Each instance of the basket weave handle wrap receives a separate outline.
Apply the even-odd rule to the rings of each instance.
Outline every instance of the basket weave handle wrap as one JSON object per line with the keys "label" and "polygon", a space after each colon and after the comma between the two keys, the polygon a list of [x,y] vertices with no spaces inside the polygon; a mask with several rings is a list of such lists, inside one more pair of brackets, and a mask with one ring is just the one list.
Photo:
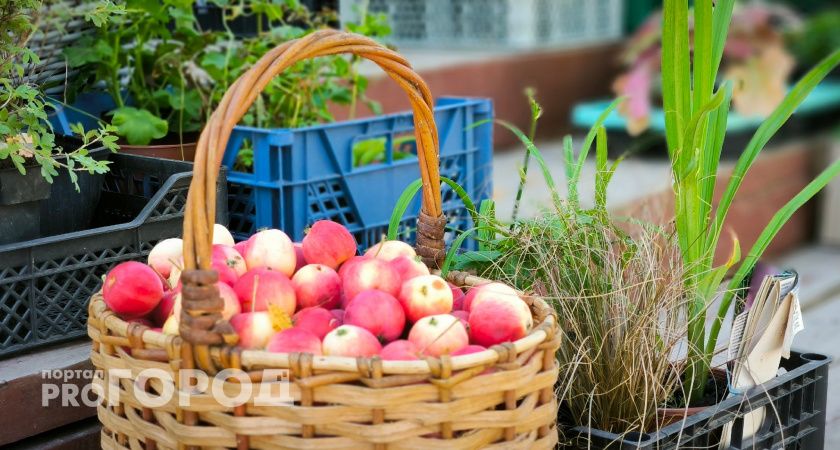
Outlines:
{"label": "basket weave handle wrap", "polygon": [[[433,114],[433,99],[427,86],[401,55],[364,36],[335,30],[321,30],[301,38],[287,42],[268,52],[231,86],[209,119],[197,143],[193,177],[189,190],[184,221],[184,259],[185,273],[198,269],[205,270],[210,269],[217,177],[223,155],[233,129],[272,79],[287,68],[298,62],[310,58],[348,53],[361,56],[377,64],[406,91],[412,107],[422,183],[422,206],[417,225],[417,252],[429,266],[438,265],[445,255],[443,238],[446,219],[442,214],[438,154],[438,136]],[[234,338],[226,332],[230,329],[214,322],[222,308],[222,303],[217,294],[211,298],[188,298],[185,288],[180,328],[182,336],[189,342],[200,345],[229,344]],[[196,294],[207,289],[188,289]],[[197,353],[205,353],[197,348]]]}

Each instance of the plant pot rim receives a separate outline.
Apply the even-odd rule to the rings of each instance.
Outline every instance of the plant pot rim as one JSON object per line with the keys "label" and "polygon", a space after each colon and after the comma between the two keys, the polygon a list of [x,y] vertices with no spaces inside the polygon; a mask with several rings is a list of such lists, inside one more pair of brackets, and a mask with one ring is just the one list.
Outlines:
{"label": "plant pot rim", "polygon": [[123,153],[163,159],[180,160],[189,162],[194,161],[197,145],[197,141],[192,141],[188,142],[184,142],[168,144],[132,145],[124,144],[120,144],[120,151]]}
{"label": "plant pot rim", "polygon": [[[701,412],[708,408],[716,405],[727,398],[727,391],[724,396],[715,403],[708,405],[689,407],[661,407],[656,409],[657,421],[657,427],[661,428],[677,422],[685,418]],[[721,367],[716,367],[711,370],[711,374],[715,379],[726,381],[728,378],[728,369]]]}
{"label": "plant pot rim", "polygon": [[197,145],[197,141],[185,140],[185,141],[176,143],[162,144],[149,144],[145,145],[129,144],[124,144],[120,143],[118,144],[121,149],[125,148],[128,149],[165,149],[175,147],[184,147],[193,146]]}

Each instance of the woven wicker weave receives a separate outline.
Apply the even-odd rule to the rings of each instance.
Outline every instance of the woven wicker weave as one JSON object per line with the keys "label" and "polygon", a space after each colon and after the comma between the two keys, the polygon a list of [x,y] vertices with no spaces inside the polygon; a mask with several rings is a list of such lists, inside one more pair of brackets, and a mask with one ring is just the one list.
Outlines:
{"label": "woven wicker weave", "polygon": [[[382,361],[378,358],[331,357],[241,350],[229,324],[221,319],[222,303],[214,287],[216,273],[208,271],[215,189],[216,176],[229,133],[271,78],[299,60],[319,56],[353,52],[378,64],[406,91],[413,107],[419,158],[424,188],[417,251],[433,268],[443,255],[443,232],[437,150],[437,135],[432,112],[432,98],[426,86],[401,56],[365,37],[336,31],[321,31],[271,50],[232,86],[208,122],[200,138],[185,219],[183,291],[180,336],[165,335],[135,323],[127,323],[108,310],[99,294],[91,299],[88,329],[93,342],[91,360],[101,371],[94,383],[111,395],[97,409],[103,426],[101,446],[108,449],[177,448],[340,449],[393,449],[554,448],[558,439],[555,421],[557,406],[553,388],[559,371],[553,354],[559,345],[556,320],[546,302],[524,295],[537,324],[527,337],[478,353],[455,357],[428,358],[420,361]],[[156,377],[137,379],[141,371],[152,368],[178,382],[179,374],[196,367],[211,375],[228,368],[245,370],[253,381],[262,381],[263,369],[288,369],[290,383],[269,383],[276,390],[286,386],[293,403],[266,407],[255,400],[256,388],[242,405],[226,406],[208,392],[190,393],[185,389],[157,408],[145,407],[139,396],[164,392],[167,386]],[[449,280],[465,288],[487,281],[464,273],[450,273]],[[227,393],[237,393],[241,385],[232,378],[219,384]],[[107,369],[127,369],[131,375],[120,380]]]}

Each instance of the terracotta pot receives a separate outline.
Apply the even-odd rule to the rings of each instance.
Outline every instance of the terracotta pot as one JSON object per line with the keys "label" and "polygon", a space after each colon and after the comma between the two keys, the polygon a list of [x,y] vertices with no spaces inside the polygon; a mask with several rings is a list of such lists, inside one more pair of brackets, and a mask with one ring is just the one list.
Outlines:
{"label": "terracotta pot", "polygon": [[183,143],[162,144],[148,145],[134,145],[120,144],[120,153],[151,157],[185,161],[194,161],[197,142],[185,142]]}
{"label": "terracotta pot", "polygon": [[[658,427],[660,428],[682,421],[684,418],[689,417],[700,412],[713,405],[702,406],[675,408],[657,408],[657,419]],[[718,368],[712,369],[712,376],[716,379],[723,382],[724,386],[726,384],[727,374],[725,370]],[[723,400],[722,397],[719,401]]]}

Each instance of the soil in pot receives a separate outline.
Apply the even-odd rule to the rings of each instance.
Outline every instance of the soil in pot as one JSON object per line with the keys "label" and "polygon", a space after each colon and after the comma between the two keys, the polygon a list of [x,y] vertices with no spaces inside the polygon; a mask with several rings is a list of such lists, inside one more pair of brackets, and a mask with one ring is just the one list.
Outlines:
{"label": "soil in pot", "polygon": [[[667,407],[657,409],[657,415],[660,428],[680,421],[687,417],[700,412],[709,407],[717,404],[726,398],[728,392],[726,371],[722,369],[714,369],[711,376],[707,380],[703,398],[687,407],[679,407],[675,406],[684,404],[684,393],[680,389],[676,392],[674,397]],[[689,385],[684,382],[685,386]]]}
{"label": "soil in pot", "polygon": [[187,133],[183,135],[171,134],[159,140],[154,141],[148,145],[132,145],[120,143],[120,153],[151,157],[184,161],[194,161],[198,135],[195,133]]}

